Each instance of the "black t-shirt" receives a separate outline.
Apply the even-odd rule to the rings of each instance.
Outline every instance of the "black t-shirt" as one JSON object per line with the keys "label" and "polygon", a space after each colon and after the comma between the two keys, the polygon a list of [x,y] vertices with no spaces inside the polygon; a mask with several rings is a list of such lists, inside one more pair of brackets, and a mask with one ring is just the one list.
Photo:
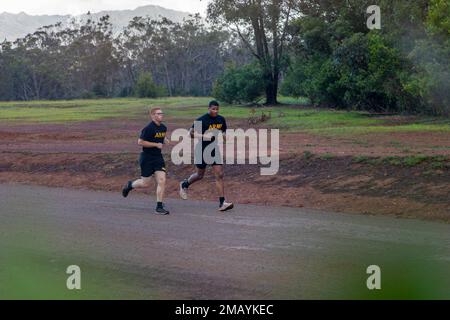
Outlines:
{"label": "black t-shirt", "polygon": [[[167,128],[162,122],[159,126],[152,121],[142,130],[140,137],[142,140],[155,143],[164,143],[165,135],[166,137]],[[143,147],[143,151],[145,154],[158,156],[162,154],[160,149],[156,147],[149,148]]]}
{"label": "black t-shirt", "polygon": [[[224,117],[220,115],[218,115],[215,117],[210,116],[208,112],[202,116],[196,119],[196,121],[198,121],[202,122],[202,130],[201,134],[204,134],[206,131],[216,129],[221,131],[225,133],[227,129],[227,126],[226,121]],[[203,149],[213,141],[202,141],[202,143]],[[192,128],[194,128],[194,124],[193,123]]]}

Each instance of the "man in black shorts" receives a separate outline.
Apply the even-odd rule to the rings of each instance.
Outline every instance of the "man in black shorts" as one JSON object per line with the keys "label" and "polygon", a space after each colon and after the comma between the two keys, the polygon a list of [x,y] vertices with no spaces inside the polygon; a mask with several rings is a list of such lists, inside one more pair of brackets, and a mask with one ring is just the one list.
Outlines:
{"label": "man in black shorts", "polygon": [[[219,103],[216,101],[210,101],[208,111],[209,112],[195,120],[201,122],[201,133],[194,131],[194,124],[190,130],[190,136],[202,139],[201,151],[202,151],[202,164],[196,164],[197,171],[188,178],[181,182],[180,183],[180,197],[185,200],[187,199],[187,191],[190,185],[202,179],[203,179],[206,168],[208,164],[211,164],[214,172],[216,182],[216,186],[219,194],[219,211],[226,211],[232,209],[234,205],[225,201],[224,192],[224,184],[223,177],[224,177],[222,161],[214,161],[211,163],[206,162],[203,156],[203,152],[207,146],[214,141],[210,136],[205,135],[206,131],[214,129],[220,130],[224,135],[227,129],[225,118],[219,115]],[[211,153],[211,157],[214,158],[214,149]]]}
{"label": "man in black shorts", "polygon": [[145,188],[150,186],[151,182],[151,176],[154,174],[157,184],[157,190],[156,194],[157,198],[157,205],[155,213],[164,215],[169,214],[169,211],[164,208],[163,201],[166,178],[166,170],[164,161],[161,150],[165,142],[167,142],[166,137],[167,127],[162,123],[163,113],[160,108],[154,108],[150,110],[150,116],[152,120],[142,131],[138,143],[143,149],[140,155],[139,161],[141,170],[141,178],[137,180],[128,182],[123,189],[122,192],[123,197],[127,197],[130,191],[136,188]]}

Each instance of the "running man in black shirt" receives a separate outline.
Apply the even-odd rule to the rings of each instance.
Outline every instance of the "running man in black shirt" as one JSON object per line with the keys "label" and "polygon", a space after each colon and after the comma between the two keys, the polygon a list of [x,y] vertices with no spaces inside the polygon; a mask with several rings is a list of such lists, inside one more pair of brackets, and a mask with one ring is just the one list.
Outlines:
{"label": "running man in black shirt", "polygon": [[154,174],[157,184],[157,189],[156,193],[157,199],[157,205],[155,213],[164,215],[169,214],[169,211],[164,208],[163,201],[166,178],[166,170],[164,161],[161,150],[165,142],[169,142],[166,138],[167,127],[162,123],[163,113],[160,108],[154,108],[150,110],[150,116],[152,120],[142,131],[138,143],[143,149],[140,155],[139,161],[141,170],[141,178],[134,181],[128,181],[122,191],[122,196],[127,197],[130,191],[135,188],[145,188],[150,186],[151,182],[151,176]]}
{"label": "running man in black shirt", "polygon": [[[202,133],[194,131],[194,124],[190,130],[191,137],[196,137],[202,139],[202,164],[196,164],[197,171],[188,178],[180,183],[180,197],[185,200],[187,199],[187,191],[190,185],[202,179],[203,179],[206,168],[208,164],[203,157],[203,152],[208,145],[212,143],[211,137],[204,135],[206,131],[213,129],[221,130],[224,135],[227,129],[225,118],[219,115],[219,103],[216,101],[210,101],[207,113],[196,120],[202,122]],[[211,163],[215,177],[216,185],[219,195],[219,211],[226,211],[232,209],[234,205],[225,201],[224,192],[224,184],[223,177],[224,177],[222,161],[218,162],[215,161]],[[215,157],[214,149],[210,156]]]}

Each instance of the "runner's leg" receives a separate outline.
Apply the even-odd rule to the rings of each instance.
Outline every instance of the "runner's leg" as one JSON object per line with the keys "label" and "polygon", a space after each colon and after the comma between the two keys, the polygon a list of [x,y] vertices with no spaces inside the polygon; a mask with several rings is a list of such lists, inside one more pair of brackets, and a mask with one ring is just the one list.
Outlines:
{"label": "runner's leg", "polygon": [[135,188],[143,188],[150,187],[151,183],[151,177],[141,177],[141,178],[136,180],[132,182],[132,187]]}
{"label": "runner's leg", "polygon": [[195,182],[200,180],[203,179],[206,168],[206,166],[202,166],[200,169],[197,165],[197,171],[188,178],[180,182],[180,187],[179,192],[180,196],[183,200],[187,200],[188,198],[187,191],[190,185]]}
{"label": "runner's leg", "polygon": [[155,174],[155,179],[157,183],[157,189],[156,194],[157,198],[157,202],[163,202],[164,194],[165,190],[166,178],[166,173],[163,171],[156,171]]}
{"label": "runner's leg", "polygon": [[226,211],[232,209],[235,205],[231,202],[227,202],[225,201],[224,190],[224,177],[223,166],[221,165],[213,165],[213,170],[215,177],[216,184],[217,190],[219,194],[219,211]]}
{"label": "runner's leg", "polygon": [[166,180],[166,172],[161,170],[162,171],[158,170],[159,171],[155,171],[155,179],[157,183],[157,190],[156,194],[157,198],[157,204],[156,208],[155,213],[165,215],[169,214],[169,211],[165,208],[163,203],[164,195]]}
{"label": "runner's leg", "polygon": [[188,181],[189,185],[193,184],[194,183],[203,179],[206,168],[197,168],[197,172],[196,172],[189,177],[187,181]]}
{"label": "runner's leg", "polygon": [[215,165],[213,167],[212,166],[215,177],[215,180],[216,186],[219,196],[219,197],[223,198],[224,196],[224,184],[223,177],[224,179],[223,166],[221,165]]}

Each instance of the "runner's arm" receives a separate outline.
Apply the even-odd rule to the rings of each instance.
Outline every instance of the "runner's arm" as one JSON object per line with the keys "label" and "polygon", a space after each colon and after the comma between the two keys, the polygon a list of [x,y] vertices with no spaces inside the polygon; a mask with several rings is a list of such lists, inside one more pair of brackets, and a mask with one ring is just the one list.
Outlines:
{"label": "runner's arm", "polygon": [[146,141],[142,139],[138,139],[138,145],[143,146],[141,147],[152,148],[162,148],[162,144],[160,143],[158,143]]}
{"label": "runner's arm", "polygon": [[[197,138],[206,141],[212,141],[212,139],[214,136],[210,133],[206,132],[205,134],[200,134],[196,132],[195,132],[193,128],[191,128],[189,133],[190,133],[191,138]],[[226,142],[226,136],[224,131],[222,131],[222,135],[224,140],[222,141]]]}
{"label": "runner's arm", "polygon": [[211,139],[212,138],[207,135],[203,135],[197,132],[195,132],[194,128],[191,128],[189,132],[189,133],[192,139],[193,138],[204,139],[206,141],[210,141]]}

